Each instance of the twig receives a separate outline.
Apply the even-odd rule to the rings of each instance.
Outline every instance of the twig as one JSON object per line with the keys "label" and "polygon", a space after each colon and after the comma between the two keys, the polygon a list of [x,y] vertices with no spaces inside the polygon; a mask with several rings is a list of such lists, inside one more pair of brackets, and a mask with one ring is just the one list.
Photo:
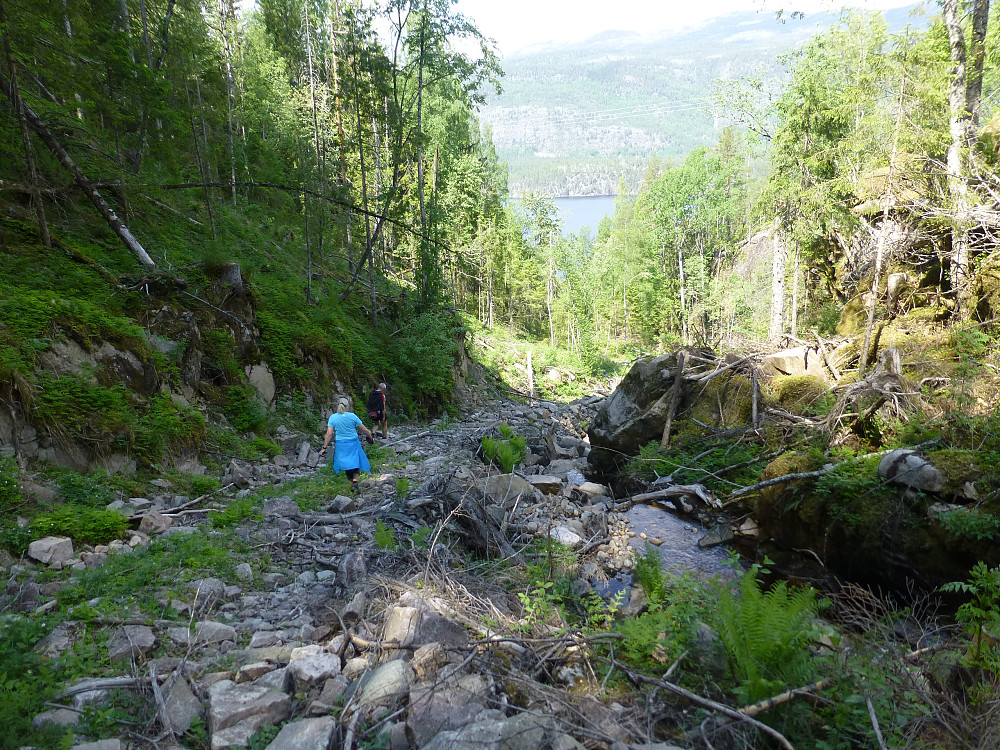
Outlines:
{"label": "twig", "polygon": [[172,737],[176,736],[164,698],[158,684],[156,671],[154,663],[150,661],[149,668],[150,682],[160,721],[164,731],[168,736]]}
{"label": "twig", "polygon": [[874,708],[873,704],[870,698],[866,696],[866,704],[871,722],[880,750],[888,750],[888,748],[883,737]]}
{"label": "twig", "polygon": [[753,704],[739,709],[740,713],[750,716],[755,716],[770,709],[788,702],[798,697],[811,695],[835,683],[832,678],[826,678],[812,684],[789,690]]}
{"label": "twig", "polygon": [[698,695],[664,679],[657,680],[635,672],[628,671],[631,680],[661,687],[681,696],[698,705],[733,719],[747,723],[774,738],[785,750],[794,750],[794,747],[782,733],[742,713],[738,710],[704,697]]}

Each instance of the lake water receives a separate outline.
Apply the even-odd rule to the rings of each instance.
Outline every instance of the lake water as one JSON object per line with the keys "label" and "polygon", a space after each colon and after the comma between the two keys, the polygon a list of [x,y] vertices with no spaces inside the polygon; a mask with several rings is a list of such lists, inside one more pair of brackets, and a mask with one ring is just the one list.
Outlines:
{"label": "lake water", "polygon": [[563,224],[563,235],[575,234],[583,227],[589,227],[591,237],[596,237],[598,226],[602,218],[613,213],[616,196],[555,197],[554,202],[559,211]]}

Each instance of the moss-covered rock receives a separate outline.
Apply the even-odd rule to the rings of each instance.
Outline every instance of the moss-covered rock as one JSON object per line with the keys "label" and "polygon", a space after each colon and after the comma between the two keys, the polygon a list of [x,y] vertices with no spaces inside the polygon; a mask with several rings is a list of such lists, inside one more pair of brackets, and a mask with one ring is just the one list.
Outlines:
{"label": "moss-covered rock", "polygon": [[770,387],[782,407],[796,414],[811,414],[824,413],[828,411],[833,401],[826,383],[823,379],[809,374],[799,376],[777,376],[771,380]]}
{"label": "moss-covered rock", "polygon": [[836,329],[837,334],[844,337],[851,336],[863,330],[867,320],[867,312],[862,298],[858,296],[849,301],[843,308],[839,322]]}
{"label": "moss-covered rock", "polygon": [[753,394],[752,383],[746,376],[735,373],[727,373],[708,380],[703,386],[697,385],[688,395],[690,406],[682,412],[684,417],[696,419],[700,422],[717,427],[724,428],[748,424],[752,418],[752,404]]}

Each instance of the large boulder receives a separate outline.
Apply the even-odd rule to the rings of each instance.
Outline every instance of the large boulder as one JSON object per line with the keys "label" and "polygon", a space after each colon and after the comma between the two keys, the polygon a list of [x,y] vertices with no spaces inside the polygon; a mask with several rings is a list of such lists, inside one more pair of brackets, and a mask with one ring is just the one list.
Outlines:
{"label": "large boulder", "polygon": [[208,690],[209,702],[209,728],[212,734],[212,750],[227,750],[231,748],[245,746],[252,735],[263,725],[277,725],[289,717],[292,711],[291,697],[282,692],[256,685],[238,685],[228,680],[223,680],[212,685]]}
{"label": "large boulder", "polygon": [[[589,455],[590,464],[599,472],[609,473],[619,468],[649,442],[660,440],[669,410],[678,352],[637,361],[610,397],[604,401],[592,422],[588,433],[592,449]],[[703,428],[695,425],[695,421],[722,429],[749,424],[752,414],[752,387],[749,378],[738,372],[739,366],[734,366],[724,372],[701,381],[682,380],[682,387],[674,423],[676,429],[695,429],[700,435]],[[712,358],[712,352],[693,349],[684,349],[692,362]],[[549,465],[547,473],[559,476],[560,472]],[[727,364],[739,365],[738,359],[732,358]]]}
{"label": "large boulder", "polygon": [[48,564],[57,568],[61,567],[73,557],[74,553],[72,540],[68,537],[50,536],[30,542],[28,549],[28,557],[43,564]]}
{"label": "large boulder", "polygon": [[822,360],[822,355],[816,346],[798,346],[773,353],[764,357],[761,362],[761,369],[766,375],[803,376],[808,375],[824,379],[829,375]]}
{"label": "large boulder", "polygon": [[641,359],[635,363],[612,394],[603,404],[591,423],[588,433],[592,447],[589,462],[601,471],[610,471],[622,464],[625,457],[635,455],[644,444],[661,437],[669,405],[667,396],[673,383],[677,359],[677,353],[670,353],[653,358]]}

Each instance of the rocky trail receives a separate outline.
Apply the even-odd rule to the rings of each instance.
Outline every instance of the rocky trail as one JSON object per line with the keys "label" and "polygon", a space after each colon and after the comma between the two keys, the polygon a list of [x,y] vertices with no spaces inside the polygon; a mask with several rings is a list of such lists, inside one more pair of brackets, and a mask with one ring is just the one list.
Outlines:
{"label": "rocky trail", "polygon": [[[165,481],[158,495],[115,503],[140,529],[107,547],[74,551],[68,539],[51,538],[34,542],[27,560],[11,567],[5,608],[56,614],[63,605],[58,593],[79,575],[126,554],[149,555],[151,537],[213,536],[204,511],[259,497],[261,520],[245,519],[234,531],[249,551],[228,577],[208,569],[186,581],[161,582],[139,596],[148,606],[133,606],[135,616],[63,620],[37,647],[46,657],[57,659],[83,640],[100,643],[95,672],[64,685],[35,722],[76,726],[77,749],[240,747],[297,750],[336,748],[595,748],[650,747],[640,710],[608,700],[592,663],[588,639],[560,625],[506,562],[543,564],[547,537],[576,550],[580,564],[573,594],[585,595],[593,582],[610,578],[634,564],[628,517],[608,488],[585,479],[589,447],[584,430],[604,398],[598,393],[563,406],[543,402],[529,407],[501,400],[454,420],[394,428],[385,446],[375,449],[376,465],[357,496],[325,496],[320,504],[301,502],[298,489],[318,474],[314,440],[285,431],[279,438],[287,454],[257,465],[234,461],[227,467],[220,492],[197,499],[171,495]],[[528,450],[518,473],[504,473],[481,457],[480,444],[503,423],[527,440]],[[97,736],[86,717],[123,701],[123,690],[130,695],[133,715]],[[103,603],[96,598],[87,603],[92,613]],[[149,616],[158,606],[164,619]]]}

